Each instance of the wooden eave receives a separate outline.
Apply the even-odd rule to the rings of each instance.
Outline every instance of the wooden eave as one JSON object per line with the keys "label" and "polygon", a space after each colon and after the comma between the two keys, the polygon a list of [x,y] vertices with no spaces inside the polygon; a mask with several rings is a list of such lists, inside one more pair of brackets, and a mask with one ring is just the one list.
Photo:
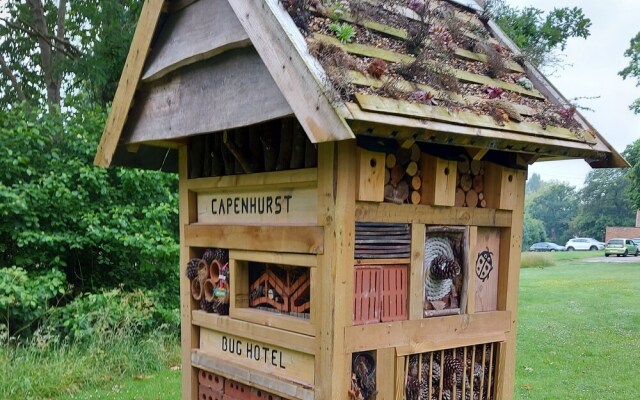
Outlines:
{"label": "wooden eave", "polygon": [[[306,40],[278,0],[180,0],[165,3],[161,0],[145,0],[140,18],[94,163],[106,167],[115,159],[127,165],[166,165],[165,161],[176,157],[164,155],[163,161],[134,162],[137,146],[156,147],[171,147],[190,136],[248,125],[294,114],[313,143],[356,138],[356,134],[390,138],[408,136],[423,142],[458,145],[531,154],[541,157],[562,158],[584,158],[594,167],[628,167],[627,163],[595,129],[579,113],[575,118],[584,128],[584,132],[571,132],[563,128],[542,126],[533,123],[497,122],[486,116],[367,95],[358,95],[354,102],[335,101],[327,87],[328,79],[322,66],[308,51]],[[194,104],[234,97],[234,87],[240,97],[250,91],[251,82],[238,81],[216,84],[215,73],[221,73],[218,67],[230,54],[251,59],[251,52],[255,52],[255,68],[246,72],[247,76],[259,76],[266,86],[258,88],[275,99],[268,109],[247,118],[231,118],[217,125],[218,114],[210,113],[200,125],[182,129],[183,121],[176,117],[182,115],[188,121],[199,121],[202,110],[193,111]],[[521,95],[567,105],[566,99],[530,64],[525,63],[524,70],[535,86],[531,89],[461,70],[454,72],[459,81],[482,85],[497,86]],[[310,39],[330,42],[353,54],[395,62],[407,62],[411,56],[360,44],[340,44],[330,37],[314,34]],[[357,71],[349,71],[349,80],[356,86],[379,87],[384,83]],[[372,21],[360,22],[369,29],[402,38],[407,32]],[[493,36],[517,55],[520,51],[490,20],[487,26]],[[457,49],[455,57],[482,62],[482,54]],[[456,18],[468,18],[477,24],[482,24],[469,8],[456,11]],[[190,78],[194,87],[198,79],[207,79],[199,91],[190,92],[183,87]],[[242,114],[242,107],[260,107],[257,102],[238,103],[231,113]],[[533,112],[523,104],[512,104],[523,115]],[[457,96],[462,104],[476,102],[478,98]],[[157,121],[156,126],[149,122],[144,129],[136,125],[142,119]],[[506,67],[518,73],[523,67],[511,62]],[[159,152],[146,151],[137,155],[143,157],[161,154],[164,150]],[[402,9],[405,16],[415,18],[410,9]],[[451,97],[450,93],[434,92],[436,96]],[[179,102],[169,96],[173,93],[177,99],[188,99]],[[228,67],[225,74],[234,74]],[[164,21],[163,12],[169,15]]]}

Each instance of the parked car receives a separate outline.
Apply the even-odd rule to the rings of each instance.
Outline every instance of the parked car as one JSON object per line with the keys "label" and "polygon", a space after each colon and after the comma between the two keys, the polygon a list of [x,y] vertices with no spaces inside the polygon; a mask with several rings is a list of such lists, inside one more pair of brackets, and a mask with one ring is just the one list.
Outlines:
{"label": "parked car", "polygon": [[552,251],[550,252],[559,251],[564,251],[567,249],[563,246],[561,246],[555,243],[549,242],[539,242],[541,243],[536,243],[531,246],[529,250],[530,251],[534,252],[535,251]]}
{"label": "parked car", "polygon": [[592,238],[573,238],[568,241],[565,246],[567,251],[580,250],[592,250],[590,251],[601,250],[605,248],[605,244],[596,240]]}
{"label": "parked car", "polygon": [[638,245],[631,239],[617,238],[613,238],[608,241],[605,248],[605,256],[608,257],[609,255],[624,256],[630,255],[638,256],[640,253]]}
{"label": "parked car", "polygon": [[633,238],[630,240],[634,241],[635,244],[639,246],[640,246],[640,238]]}

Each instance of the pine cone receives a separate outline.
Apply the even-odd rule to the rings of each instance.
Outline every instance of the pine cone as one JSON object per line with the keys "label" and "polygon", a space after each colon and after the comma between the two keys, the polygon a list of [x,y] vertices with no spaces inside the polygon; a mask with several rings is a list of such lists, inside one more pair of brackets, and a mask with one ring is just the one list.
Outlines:
{"label": "pine cone", "polygon": [[454,387],[456,380],[455,382],[454,374],[462,374],[463,370],[463,362],[459,358],[455,358],[449,355],[445,355],[444,364],[444,381],[445,387],[450,389]]}
{"label": "pine cone", "polygon": [[408,377],[406,386],[405,390],[406,400],[417,400],[421,398],[420,395],[420,385],[417,378],[412,377]]}
{"label": "pine cone", "polygon": [[206,249],[204,253],[203,254],[202,258],[208,266],[209,265],[210,265],[215,258],[215,253],[214,249]]}
{"label": "pine cone", "polygon": [[215,248],[214,250],[213,248],[213,253],[214,259],[218,260],[222,265],[223,265],[229,262],[229,251],[226,249],[219,248]]}
{"label": "pine cone", "polygon": [[216,309],[216,303],[215,301],[209,302],[211,301],[206,301],[203,297],[200,301],[199,306],[200,304],[200,309],[208,313],[214,313]]}
{"label": "pine cone", "polygon": [[432,261],[430,267],[430,274],[429,276],[437,280],[451,279],[460,274],[460,267],[458,263],[453,259],[443,255],[437,255]]}
{"label": "pine cone", "polygon": [[197,277],[198,275],[198,265],[200,261],[201,260],[197,258],[193,258],[188,262],[186,270],[186,274],[187,278],[191,281]]}

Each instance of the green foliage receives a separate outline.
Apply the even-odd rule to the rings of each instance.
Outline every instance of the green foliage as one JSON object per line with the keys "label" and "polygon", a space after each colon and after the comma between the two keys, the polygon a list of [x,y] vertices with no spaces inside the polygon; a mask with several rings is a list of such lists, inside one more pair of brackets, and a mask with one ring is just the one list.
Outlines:
{"label": "green foliage", "polygon": [[556,8],[546,15],[543,10],[533,7],[518,8],[507,5],[505,0],[491,0],[486,3],[485,9],[487,14],[496,21],[501,28],[523,52],[530,62],[536,66],[547,66],[553,62],[552,53],[557,50],[564,50],[569,38],[575,37],[586,38],[590,35],[591,20],[584,15],[582,9],[578,7],[570,8],[566,7]]}
{"label": "green foliage", "polygon": [[555,261],[552,256],[548,253],[530,252],[526,252],[521,255],[521,268],[539,268],[550,267],[555,265]]}
{"label": "green foliage", "polygon": [[155,289],[164,293],[163,304],[170,308],[177,308],[178,286],[177,178],[173,175],[140,170],[104,169],[92,166],[93,155],[105,120],[105,112],[76,98],[74,111],[63,114],[37,114],[16,106],[12,111],[0,110],[0,219],[0,268],[16,266],[30,272],[50,271],[52,267],[63,271],[75,292],[122,286],[128,290],[138,288]]}
{"label": "green foliage", "polygon": [[629,180],[628,192],[630,201],[634,209],[640,208],[640,140],[637,140],[627,146],[623,153],[623,155],[627,161],[631,164],[631,166],[626,175]]}
{"label": "green foliage", "polygon": [[528,179],[526,183],[525,192],[527,194],[529,194],[537,192],[541,187],[541,183],[542,183],[541,179],[540,174],[536,173],[533,173]]}
{"label": "green foliage", "polygon": [[52,300],[65,294],[66,284],[66,279],[63,273],[56,269],[49,270],[36,273],[29,273],[22,268],[13,267],[0,269],[0,320],[9,333],[16,335],[26,331],[46,313]]}
{"label": "green foliage", "polygon": [[571,222],[577,213],[578,207],[578,197],[574,187],[561,183],[553,183],[540,191],[526,206],[528,216],[543,222],[546,233],[550,241],[560,244],[564,244],[569,238],[573,236],[569,230]]}
{"label": "green foliage", "polygon": [[352,41],[356,33],[354,27],[347,23],[332,23],[329,27],[331,30],[342,43],[348,43]]}
{"label": "green foliage", "polygon": [[[152,334],[142,336],[123,330],[116,334],[108,334],[101,336],[94,336],[92,340],[81,343],[71,343],[67,341],[59,341],[46,334],[37,332],[30,341],[20,344],[0,345],[0,398],[4,400],[15,400],[30,399],[37,400],[69,398],[75,399],[85,392],[93,393],[99,388],[109,388],[111,393],[107,398],[121,399],[128,398],[117,393],[124,381],[144,380],[159,372],[167,371],[180,363],[180,345],[177,336],[163,329],[159,329]],[[168,393],[179,391],[179,372],[178,371],[175,390],[154,398],[159,399],[171,398]],[[106,398],[97,396],[88,396],[80,398]],[[150,397],[132,397],[137,399]]]}
{"label": "green foliage", "polygon": [[585,186],[579,191],[579,210],[575,218],[572,222],[572,231],[578,233],[582,236],[604,239],[607,226],[633,226],[635,221],[635,213],[629,197],[627,171],[620,169],[598,169],[590,172],[585,181]]}
{"label": "green foliage", "polygon": [[[59,106],[59,99],[53,99],[47,91],[53,85],[70,93],[82,91],[89,94],[93,101],[103,106],[112,100],[143,2],[135,0],[105,0],[98,2],[87,0],[66,1],[67,8],[63,14],[64,37],[60,40],[46,40],[46,47],[51,52],[50,63],[53,81],[47,82],[45,62],[37,35],[30,33],[38,31],[30,3],[22,0],[0,2],[0,15],[6,16],[6,21],[0,21],[0,55],[7,64],[7,68],[15,78],[15,84],[8,79],[0,79],[0,107],[8,107],[21,101],[17,85],[29,104],[36,107],[48,102]],[[53,37],[57,32],[58,1],[43,0],[46,32]]]}
{"label": "green foliage", "polygon": [[[64,337],[76,341],[84,340],[122,332],[138,335],[152,331],[162,319],[157,317],[156,301],[148,294],[140,290],[124,294],[120,289],[114,289],[96,294],[85,293],[77,297],[70,303],[64,306],[53,309],[47,319],[46,330],[60,337]],[[174,318],[171,325],[172,328],[178,328]]]}
{"label": "green foliage", "polygon": [[533,218],[527,214],[525,214],[523,224],[523,239],[522,241],[523,249],[527,249],[533,244],[538,242],[542,242],[546,240],[546,234],[545,227],[543,221]]}
{"label": "green foliage", "polygon": [[[632,78],[636,78],[636,86],[640,86],[640,32],[638,32],[635,37],[630,40],[629,48],[625,51],[624,56],[630,58],[629,65],[619,72],[619,75],[623,77],[623,79]],[[640,98],[637,98],[629,108],[635,113],[640,115]]]}

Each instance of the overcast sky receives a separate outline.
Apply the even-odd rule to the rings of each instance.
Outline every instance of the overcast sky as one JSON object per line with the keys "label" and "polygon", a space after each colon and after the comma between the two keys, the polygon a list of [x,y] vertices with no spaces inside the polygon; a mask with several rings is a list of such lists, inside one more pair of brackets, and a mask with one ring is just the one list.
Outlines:
{"label": "overcast sky", "polygon": [[[519,7],[532,6],[548,11],[556,7],[581,7],[587,17],[592,20],[591,35],[586,39],[571,39],[564,52],[567,62],[572,64],[549,78],[556,88],[567,98],[601,96],[593,100],[578,100],[579,105],[593,109],[581,112],[615,149],[622,152],[627,145],[640,138],[640,115],[635,115],[627,108],[634,100],[640,97],[640,88],[635,86],[635,80],[623,80],[617,73],[627,65],[629,60],[622,55],[629,46],[630,39],[640,31],[640,0],[615,0],[611,1],[591,0],[507,0],[508,4]],[[539,162],[530,167],[529,174],[539,173],[544,181],[553,179],[567,182],[578,187],[583,185],[585,176],[591,169],[583,160],[556,162]]]}

